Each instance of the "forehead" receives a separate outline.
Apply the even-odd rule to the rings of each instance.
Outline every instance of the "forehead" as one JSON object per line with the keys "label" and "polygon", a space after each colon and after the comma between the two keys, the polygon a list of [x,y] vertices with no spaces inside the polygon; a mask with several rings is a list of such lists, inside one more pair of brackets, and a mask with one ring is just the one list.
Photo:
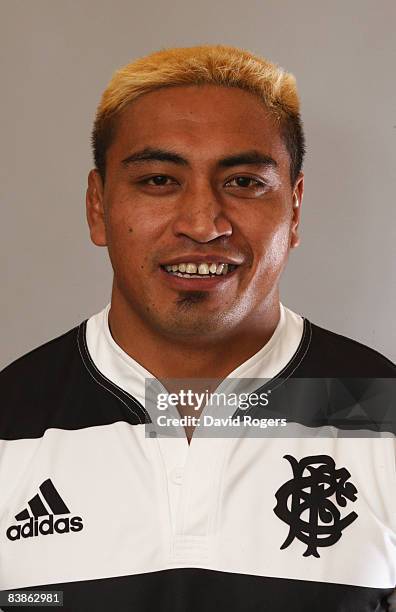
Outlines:
{"label": "forehead", "polygon": [[257,149],[276,156],[280,160],[288,157],[276,120],[256,95],[238,88],[225,87],[210,85],[192,85],[187,86],[166,87],[142,95],[127,106],[118,118],[114,140],[110,148],[122,154],[144,146],[174,146],[189,151],[191,157],[205,155],[210,151],[212,156],[221,155],[235,149]]}

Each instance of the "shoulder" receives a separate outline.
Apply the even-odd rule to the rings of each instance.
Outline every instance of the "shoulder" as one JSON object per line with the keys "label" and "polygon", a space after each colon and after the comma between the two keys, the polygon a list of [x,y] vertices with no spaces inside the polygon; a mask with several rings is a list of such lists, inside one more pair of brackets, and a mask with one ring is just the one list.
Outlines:
{"label": "shoulder", "polygon": [[[0,372],[0,396],[1,400],[0,423],[0,438],[9,439],[36,437],[42,435],[46,428],[58,422],[53,416],[62,412],[62,407],[66,402],[67,395],[72,396],[76,388],[84,389],[86,383],[78,348],[78,333],[81,326],[77,326],[58,337],[38,347],[19,358]],[[58,423],[62,424],[66,421],[62,417]]]}
{"label": "shoulder", "polygon": [[71,364],[75,361],[78,354],[78,346],[77,342],[78,332],[81,326],[85,325],[85,322],[78,326],[34,349],[23,355],[7,366],[0,373],[0,381],[3,391],[8,388],[12,388],[14,385],[20,389],[29,387],[29,392],[34,392],[34,389],[37,385],[45,380],[46,383],[56,383],[59,378],[64,378],[70,370]]}
{"label": "shoulder", "polygon": [[321,327],[305,319],[305,329],[307,340],[307,346],[304,357],[299,368],[299,376],[319,376],[372,377],[383,378],[396,377],[396,365],[388,358],[376,350],[356,340]]}
{"label": "shoulder", "polygon": [[136,399],[107,379],[92,363],[86,343],[86,320],[80,324],[58,337],[29,352],[6,367],[0,374],[0,396],[1,400],[0,421],[0,439],[38,438],[49,428],[58,428],[71,430],[113,423],[122,420],[134,425],[144,423],[146,419],[146,413]]}
{"label": "shoulder", "polygon": [[303,336],[299,350],[299,364],[294,369],[289,384],[284,386],[283,390],[286,396],[279,394],[279,401],[284,405],[289,405],[292,412],[290,419],[309,426],[331,425],[340,430],[354,431],[363,430],[365,438],[379,432],[396,433],[394,411],[396,396],[396,365],[378,351],[354,339],[318,326],[305,319]]}

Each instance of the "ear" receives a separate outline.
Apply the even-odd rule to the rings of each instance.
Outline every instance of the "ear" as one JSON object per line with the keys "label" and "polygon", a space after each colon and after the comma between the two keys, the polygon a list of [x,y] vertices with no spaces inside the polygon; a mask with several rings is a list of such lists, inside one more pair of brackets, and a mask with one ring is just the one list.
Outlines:
{"label": "ear", "polygon": [[293,214],[290,235],[290,248],[296,248],[300,243],[300,237],[298,231],[301,214],[301,208],[303,196],[304,188],[304,176],[302,171],[297,178],[293,192]]}
{"label": "ear", "polygon": [[103,182],[99,173],[95,168],[89,172],[88,179],[88,185],[86,195],[86,213],[92,242],[98,246],[106,246],[107,244],[105,227],[104,198],[104,189]]}

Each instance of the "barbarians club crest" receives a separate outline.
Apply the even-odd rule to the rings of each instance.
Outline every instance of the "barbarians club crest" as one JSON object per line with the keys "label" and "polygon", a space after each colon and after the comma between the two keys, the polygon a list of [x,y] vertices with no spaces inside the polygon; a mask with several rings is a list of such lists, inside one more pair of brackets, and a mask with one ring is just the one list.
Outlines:
{"label": "barbarians club crest", "polygon": [[275,514],[290,527],[289,534],[280,549],[286,549],[296,538],[308,546],[302,556],[314,556],[319,558],[318,548],[334,545],[341,537],[343,530],[358,518],[357,512],[352,511],[342,517],[340,509],[347,507],[347,500],[355,502],[357,498],[357,489],[349,480],[351,475],[345,467],[337,468],[333,459],[327,455],[308,456],[299,461],[290,455],[285,455],[291,466],[294,477],[281,486],[275,495],[277,503],[274,509]]}

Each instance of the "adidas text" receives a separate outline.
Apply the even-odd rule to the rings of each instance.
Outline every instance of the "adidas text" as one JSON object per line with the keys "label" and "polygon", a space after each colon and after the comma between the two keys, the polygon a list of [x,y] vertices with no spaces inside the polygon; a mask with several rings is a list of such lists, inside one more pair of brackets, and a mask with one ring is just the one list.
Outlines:
{"label": "adidas text", "polygon": [[83,522],[81,517],[77,516],[72,517],[60,518],[54,521],[54,516],[50,515],[40,521],[31,517],[28,522],[22,525],[13,525],[8,528],[6,534],[8,539],[12,541],[18,540],[22,538],[27,538],[56,533],[60,534],[72,532],[77,532],[83,530]]}

